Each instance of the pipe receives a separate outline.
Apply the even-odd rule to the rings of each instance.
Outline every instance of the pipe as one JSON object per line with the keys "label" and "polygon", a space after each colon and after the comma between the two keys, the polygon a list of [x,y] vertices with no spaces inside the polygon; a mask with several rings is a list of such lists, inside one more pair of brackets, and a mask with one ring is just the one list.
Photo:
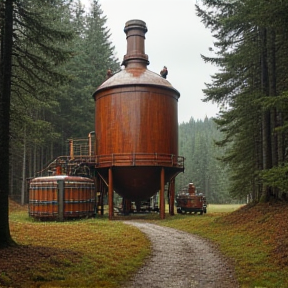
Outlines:
{"label": "pipe", "polygon": [[145,35],[148,30],[145,22],[141,20],[130,20],[125,23],[124,33],[125,32],[126,33],[127,47],[127,54],[124,56],[123,61],[121,65],[124,65],[126,67],[129,65],[143,66],[145,67],[150,64],[149,63],[148,59],[148,55],[145,54]]}
{"label": "pipe", "polygon": [[89,156],[92,156],[92,134],[96,135],[95,134],[95,131],[91,131],[88,135],[88,143],[89,149],[88,147],[89,151],[88,152]]}
{"label": "pipe", "polygon": [[170,203],[169,208],[169,212],[172,217],[174,214],[174,209],[175,193],[175,178],[173,178],[172,180],[171,178],[170,185],[170,193],[169,202],[170,200],[169,205]]}
{"label": "pipe", "polygon": [[69,140],[70,155],[71,160],[75,159],[74,158],[74,152],[73,139]]}

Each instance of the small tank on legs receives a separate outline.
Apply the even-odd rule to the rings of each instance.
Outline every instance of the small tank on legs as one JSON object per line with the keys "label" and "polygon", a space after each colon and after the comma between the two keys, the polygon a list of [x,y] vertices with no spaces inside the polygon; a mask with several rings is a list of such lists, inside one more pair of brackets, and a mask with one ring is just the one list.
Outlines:
{"label": "small tank on legs", "polygon": [[198,213],[202,214],[207,212],[207,203],[206,198],[202,193],[196,194],[196,189],[193,183],[189,183],[188,185],[178,192],[176,199],[177,213],[179,214],[184,213],[192,213],[196,214]]}

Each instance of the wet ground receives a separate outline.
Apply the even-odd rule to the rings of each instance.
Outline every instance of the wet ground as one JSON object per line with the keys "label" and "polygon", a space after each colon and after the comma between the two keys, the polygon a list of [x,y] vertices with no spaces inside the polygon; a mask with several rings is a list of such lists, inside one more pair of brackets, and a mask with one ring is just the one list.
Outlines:
{"label": "wet ground", "polygon": [[233,268],[214,246],[208,241],[194,235],[174,229],[144,222],[128,221],[123,221],[128,225],[132,225],[138,227],[141,231],[147,235],[151,242],[152,246],[152,254],[141,269],[136,274],[123,288],[193,288],[235,288],[239,286],[234,276]]}

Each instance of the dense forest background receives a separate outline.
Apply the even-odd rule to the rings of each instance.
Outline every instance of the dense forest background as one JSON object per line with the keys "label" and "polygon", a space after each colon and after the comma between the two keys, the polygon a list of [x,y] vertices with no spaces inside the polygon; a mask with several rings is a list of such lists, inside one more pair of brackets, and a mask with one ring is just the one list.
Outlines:
{"label": "dense forest background", "polygon": [[[270,1],[258,0],[218,1],[204,0],[195,6],[199,19],[212,32],[215,39],[214,47],[209,48],[216,56],[212,58],[202,55],[203,61],[212,63],[219,67],[219,72],[212,76],[211,83],[206,84],[204,101],[211,101],[216,103],[222,108],[215,119],[194,120],[192,114],[190,122],[179,124],[179,155],[185,157],[185,172],[177,177],[176,190],[190,182],[194,183],[199,191],[205,193],[210,203],[223,203],[248,200],[256,201],[287,200],[288,174],[287,156],[288,148],[288,70],[288,2],[279,0]],[[120,61],[114,57],[114,47],[110,40],[110,32],[98,1],[93,0],[90,12],[85,12],[79,1],[51,0],[22,1],[18,0],[7,0],[0,3],[1,51],[1,103],[1,120],[5,119],[7,87],[5,83],[9,64],[6,56],[10,43],[12,48],[11,92],[9,111],[9,140],[10,146],[9,195],[24,203],[25,179],[33,176],[57,156],[68,154],[68,139],[78,137],[86,138],[89,132],[94,130],[94,101],[91,94],[105,80],[107,68],[115,72],[120,69]],[[4,137],[6,126],[1,124],[1,150],[5,145]],[[13,32],[9,43],[9,31]],[[10,9],[12,17],[9,21]]]}
{"label": "dense forest background", "polygon": [[[61,155],[69,155],[68,138],[87,138],[89,132],[94,131],[94,112],[95,106],[92,94],[96,89],[106,78],[107,69],[111,69],[114,73],[120,69],[120,63],[114,56],[114,47],[109,39],[110,33],[106,24],[106,17],[97,1],[93,1],[90,11],[86,12],[79,1],[37,1],[18,1],[14,11],[15,23],[15,31],[22,31],[15,39],[20,47],[14,46],[14,50],[19,50],[23,53],[22,57],[12,57],[16,67],[12,80],[10,133],[10,196],[18,201],[21,194],[21,203],[27,202],[26,179],[37,175],[36,173],[48,165],[52,160]],[[62,51],[55,60],[57,51]],[[19,68],[21,74],[16,74]],[[47,46],[43,52],[43,45]]]}
{"label": "dense forest background", "polygon": [[232,197],[233,195],[229,193],[231,171],[228,164],[224,164],[219,160],[225,153],[226,148],[217,146],[215,143],[223,138],[223,133],[218,130],[213,118],[206,118],[203,120],[195,120],[191,116],[190,122],[179,124],[179,155],[184,156],[185,160],[185,171],[177,176],[176,181],[176,192],[178,191],[189,183],[194,183],[198,193],[204,193],[207,198],[208,203],[228,203],[237,202],[237,203],[246,201],[247,195],[242,195],[239,197]]}

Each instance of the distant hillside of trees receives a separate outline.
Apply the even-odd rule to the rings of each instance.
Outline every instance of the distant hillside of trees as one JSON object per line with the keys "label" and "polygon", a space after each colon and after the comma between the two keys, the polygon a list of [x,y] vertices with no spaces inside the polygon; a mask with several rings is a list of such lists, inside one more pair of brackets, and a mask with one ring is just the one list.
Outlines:
{"label": "distant hillside of trees", "polygon": [[218,147],[214,142],[219,140],[223,137],[223,133],[218,130],[216,125],[212,118],[207,118],[195,121],[192,117],[188,123],[183,123],[179,125],[179,155],[185,157],[185,172],[178,175],[176,179],[176,192],[187,184],[191,182],[195,184],[198,193],[204,193],[206,196],[209,203],[229,203],[242,201],[247,198],[244,196],[238,197],[234,200],[229,193],[230,179],[231,172],[228,165],[226,165],[217,159],[225,155],[225,148]]}
{"label": "distant hillside of trees", "polygon": [[107,18],[103,13],[97,0],[93,0],[89,11],[85,11],[80,1],[69,1],[65,0],[45,1],[40,0],[30,1],[13,1],[14,9],[13,16],[14,42],[12,58],[14,65],[12,72],[11,96],[10,139],[10,149],[11,153],[9,174],[10,180],[10,197],[19,200],[19,196],[24,194],[26,178],[34,176],[56,157],[69,154],[68,138],[87,138],[89,132],[94,131],[94,114],[95,104],[92,95],[96,89],[106,78],[108,68],[115,72],[120,71],[120,61],[114,57],[114,47],[110,39],[111,34],[106,24]]}
{"label": "distant hillside of trees", "polygon": [[210,49],[214,55],[209,57],[202,55],[203,61],[216,65],[220,71],[211,76],[211,82],[206,84],[204,101],[211,101],[223,108],[215,121],[224,137],[216,144],[226,149],[221,161],[230,167],[231,179],[230,193],[237,197],[244,195],[249,195],[250,200],[255,202],[288,201],[288,77],[288,1],[277,0],[269,1],[242,0],[238,1],[216,0],[218,1],[203,0],[196,3],[196,13],[207,28],[212,31],[215,41]]}

